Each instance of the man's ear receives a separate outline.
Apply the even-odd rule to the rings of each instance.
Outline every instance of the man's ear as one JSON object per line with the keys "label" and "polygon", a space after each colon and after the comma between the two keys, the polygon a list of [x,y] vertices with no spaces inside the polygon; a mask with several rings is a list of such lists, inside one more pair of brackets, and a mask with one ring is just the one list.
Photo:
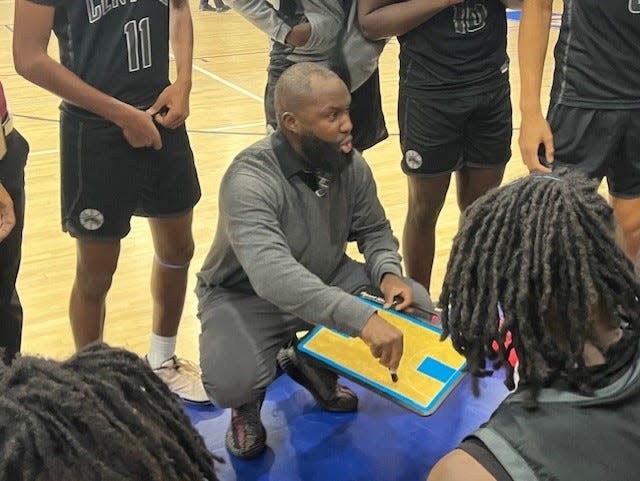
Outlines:
{"label": "man's ear", "polygon": [[297,118],[294,113],[286,111],[282,115],[282,124],[284,128],[296,134],[300,134],[300,124]]}

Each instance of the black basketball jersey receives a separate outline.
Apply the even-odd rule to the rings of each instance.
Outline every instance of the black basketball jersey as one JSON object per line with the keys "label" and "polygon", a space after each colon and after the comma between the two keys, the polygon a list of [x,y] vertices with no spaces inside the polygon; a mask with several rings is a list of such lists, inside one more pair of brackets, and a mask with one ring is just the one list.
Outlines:
{"label": "black basketball jersey", "polygon": [[625,109],[630,108],[640,108],[640,0],[564,0],[564,9],[559,39],[555,48],[555,72],[551,96],[554,102],[576,107]]}
{"label": "black basketball jersey", "polygon": [[[99,90],[124,102],[143,109],[152,105],[161,91],[169,84],[168,72],[169,60],[169,0],[30,0],[37,4],[55,6],[54,31],[58,39],[61,63],[86,82]],[[63,102],[63,108],[72,112],[87,113]]]}
{"label": "black basketball jersey", "polygon": [[498,0],[467,0],[463,3],[454,5],[443,10],[421,25],[399,37],[401,47],[400,62],[403,87],[425,94],[432,92],[440,96],[445,95],[450,92],[458,94],[462,87],[468,94],[491,90],[499,83],[508,78],[508,57],[506,51],[506,17],[505,6]]}

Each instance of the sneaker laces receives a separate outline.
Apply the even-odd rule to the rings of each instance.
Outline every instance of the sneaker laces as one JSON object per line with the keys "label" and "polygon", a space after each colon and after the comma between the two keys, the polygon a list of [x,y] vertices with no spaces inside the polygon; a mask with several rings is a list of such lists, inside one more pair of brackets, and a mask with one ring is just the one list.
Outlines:
{"label": "sneaker laces", "polygon": [[174,365],[176,370],[182,370],[186,373],[194,376],[195,377],[201,377],[201,372],[195,363],[186,359],[182,358],[178,358],[174,355]]}

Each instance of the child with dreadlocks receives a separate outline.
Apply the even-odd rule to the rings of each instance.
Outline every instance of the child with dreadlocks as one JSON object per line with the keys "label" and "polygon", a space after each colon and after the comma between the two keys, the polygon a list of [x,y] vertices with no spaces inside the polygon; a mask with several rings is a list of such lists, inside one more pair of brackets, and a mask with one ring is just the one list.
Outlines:
{"label": "child with dreadlocks", "polygon": [[[554,171],[554,176],[542,174],[531,175],[487,194],[466,211],[460,231],[454,241],[440,300],[443,307],[443,336],[450,335],[455,348],[466,357],[476,390],[478,377],[492,375],[492,369],[506,368],[506,385],[514,390],[514,368],[507,362],[512,348],[518,353],[520,382],[517,389],[499,406],[489,421],[436,464],[428,480],[521,481],[636,480],[640,471],[640,363],[638,348],[640,286],[634,278],[633,266],[617,244],[612,209],[597,193],[593,183],[576,173]],[[511,344],[505,348],[507,333],[511,333]]]}
{"label": "child with dreadlocks", "polygon": [[134,353],[97,344],[81,351],[68,361],[60,363],[35,357],[19,357],[11,367],[0,367],[0,481],[75,481],[188,481],[217,480],[213,464],[216,458],[209,453],[203,441],[167,387]]}

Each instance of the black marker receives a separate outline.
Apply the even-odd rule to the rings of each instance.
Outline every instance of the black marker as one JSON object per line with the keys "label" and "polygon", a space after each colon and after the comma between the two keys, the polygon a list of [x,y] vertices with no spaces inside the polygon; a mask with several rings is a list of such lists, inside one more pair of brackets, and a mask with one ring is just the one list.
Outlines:
{"label": "black marker", "polygon": [[391,377],[392,382],[396,383],[397,381],[398,383],[398,378],[397,371],[394,369],[389,369]]}

